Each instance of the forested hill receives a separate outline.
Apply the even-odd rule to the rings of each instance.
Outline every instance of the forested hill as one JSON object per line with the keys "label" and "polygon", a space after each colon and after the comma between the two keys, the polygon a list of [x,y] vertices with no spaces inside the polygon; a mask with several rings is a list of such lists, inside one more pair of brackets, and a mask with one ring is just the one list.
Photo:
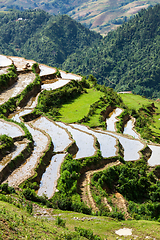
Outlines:
{"label": "forested hill", "polygon": [[43,63],[57,67],[62,63],[63,63],[67,56],[74,52],[78,49],[82,49],[84,46],[88,47],[95,41],[99,41],[102,37],[97,33],[91,31],[75,21],[66,15],[61,15],[53,16],[41,10],[30,10],[22,12],[18,11],[13,11],[5,13],[0,13],[0,54],[11,55],[16,55],[25,57],[29,59],[33,59],[38,62]]}
{"label": "forested hill", "polygon": [[124,24],[115,31],[108,34],[101,42],[101,44],[96,44],[90,48],[84,47],[83,51],[79,51],[68,58],[63,65],[63,68],[67,70],[72,71],[86,75],[88,74],[92,74],[97,78],[99,83],[112,87],[119,91],[130,90],[137,94],[144,95],[148,97],[160,97],[160,5],[156,5],[154,8],[150,8],[147,10],[142,10],[132,19],[128,22]]}

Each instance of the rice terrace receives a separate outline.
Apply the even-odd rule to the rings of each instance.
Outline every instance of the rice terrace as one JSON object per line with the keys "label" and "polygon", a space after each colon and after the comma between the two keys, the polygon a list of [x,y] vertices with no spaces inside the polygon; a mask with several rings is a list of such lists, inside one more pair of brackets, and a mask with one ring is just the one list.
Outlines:
{"label": "rice terrace", "polygon": [[0,55],[0,185],[0,224],[1,228],[0,239],[118,239],[160,239],[160,127],[160,103],[131,93],[117,93],[112,89],[98,84],[96,79],[92,74],[88,77],[77,75],[18,57]]}

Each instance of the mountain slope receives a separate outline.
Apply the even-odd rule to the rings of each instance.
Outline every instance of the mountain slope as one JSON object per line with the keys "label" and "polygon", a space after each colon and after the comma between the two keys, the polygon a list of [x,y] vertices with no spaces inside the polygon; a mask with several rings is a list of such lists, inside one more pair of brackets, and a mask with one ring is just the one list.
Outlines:
{"label": "mountain slope", "polygon": [[80,49],[85,46],[90,46],[93,42],[101,39],[100,35],[94,32],[92,32],[66,15],[62,15],[53,16],[41,10],[32,10],[22,12],[18,11],[14,11],[6,14],[1,12],[0,18],[0,22],[1,26],[0,31],[0,53],[2,54],[23,56],[24,57],[33,59],[38,62],[45,63],[49,65],[53,65],[58,67],[71,53],[75,52],[76,49]]}
{"label": "mountain slope", "polygon": [[144,95],[148,97],[160,97],[160,5],[156,5],[153,9],[151,7],[147,10],[142,10],[135,18],[124,24],[114,32],[110,32],[101,42],[101,44],[96,44],[90,48],[84,48],[83,52],[79,51],[68,58],[63,65],[64,69],[80,73],[86,75],[91,73],[97,78],[99,83],[115,88],[118,91],[132,90],[136,94]]}
{"label": "mountain slope", "polygon": [[19,10],[32,9],[42,9],[52,14],[67,14],[76,20],[86,25],[91,29],[101,33],[101,34],[105,34],[109,31],[117,28],[117,26],[121,25],[123,21],[125,21],[138,12],[143,8],[149,8],[147,7],[157,4],[155,3],[160,3],[160,0],[120,0],[122,1],[116,0],[95,0],[97,1],[89,0],[59,0],[61,1],[55,0],[43,0],[38,1],[34,0],[35,1],[28,0],[24,1],[20,0],[4,0],[0,2],[0,9],[3,10],[15,9]]}

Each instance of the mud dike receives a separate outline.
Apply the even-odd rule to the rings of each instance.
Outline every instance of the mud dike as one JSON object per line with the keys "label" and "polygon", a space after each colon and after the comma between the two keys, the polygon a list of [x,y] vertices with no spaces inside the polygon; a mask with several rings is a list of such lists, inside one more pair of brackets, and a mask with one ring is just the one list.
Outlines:
{"label": "mud dike", "polygon": [[[134,130],[134,122],[133,118],[125,127],[123,132],[130,135],[117,134],[115,124],[118,120],[117,116],[124,110],[118,108],[114,109],[110,108],[110,114],[107,123],[107,131],[99,129],[94,130],[79,124],[67,124],[60,122],[55,122],[45,117],[40,117],[32,121],[24,122],[25,126],[32,136],[33,142],[26,139],[24,131],[16,124],[0,120],[1,128],[0,134],[5,134],[9,135],[15,139],[15,144],[12,152],[7,154],[0,162],[0,182],[7,181],[9,185],[17,187],[28,179],[32,182],[36,181],[39,186],[37,193],[39,196],[44,194],[50,199],[56,191],[57,181],[60,175],[60,166],[67,155],[68,151],[72,154],[74,159],[78,159],[93,156],[97,153],[97,141],[102,155],[105,159],[110,158],[97,166],[92,166],[88,169],[84,170],[79,181],[79,185],[82,192],[81,197],[84,202],[96,212],[98,209],[93,199],[91,191],[91,178],[95,172],[101,171],[109,167],[119,165],[120,161],[112,161],[111,157],[117,157],[119,152],[119,142],[122,147],[122,153],[125,161],[137,161],[141,156],[141,151],[146,147],[146,143],[139,139],[139,135]],[[32,113],[37,104],[39,93],[44,90],[53,90],[61,87],[67,84],[73,79],[80,81],[80,76],[65,72],[60,70],[61,78],[55,78],[56,69],[40,64],[40,76],[43,81],[40,88],[30,93],[29,98],[22,102],[22,106],[17,107],[16,111],[8,117],[18,122],[23,122],[22,116]],[[36,62],[17,57],[8,57],[0,55],[0,74],[7,73],[8,66],[13,63],[17,67],[18,79],[14,84],[0,94],[0,104],[6,103],[10,97],[15,97],[23,91],[28,85],[34,81],[35,75],[31,70],[32,65]],[[160,151],[159,145],[149,145],[153,153],[150,158],[150,165],[154,165],[155,160]],[[115,193],[119,205],[119,209],[125,210],[125,217],[128,218],[125,201],[119,193]],[[102,200],[111,212],[112,208],[109,204],[106,198]],[[156,164],[160,164],[158,161]]]}

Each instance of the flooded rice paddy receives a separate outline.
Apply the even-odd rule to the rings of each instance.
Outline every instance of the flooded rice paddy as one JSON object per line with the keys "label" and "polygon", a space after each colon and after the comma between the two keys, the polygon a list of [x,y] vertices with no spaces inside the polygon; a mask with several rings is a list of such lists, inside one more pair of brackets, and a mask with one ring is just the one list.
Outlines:
{"label": "flooded rice paddy", "polygon": [[152,145],[148,145],[149,147],[152,151],[151,157],[149,158],[148,163],[151,167],[152,166],[160,165],[160,146]]}
{"label": "flooded rice paddy", "polygon": [[75,80],[80,80],[83,78],[81,76],[70,73],[67,73],[61,70],[60,71],[61,77],[62,79]]}
{"label": "flooded rice paddy", "polygon": [[43,175],[41,180],[39,189],[37,193],[40,197],[41,196],[44,194],[49,198],[51,198],[53,195],[56,189],[56,187],[57,179],[59,178],[59,174],[60,166],[64,159],[66,155],[67,154],[57,154],[52,157],[50,164],[46,169],[45,173]]}
{"label": "flooded rice paddy", "polygon": [[3,55],[0,55],[0,67],[5,67],[11,65],[12,63],[11,59],[10,59],[7,57]]}
{"label": "flooded rice paddy", "polygon": [[6,180],[10,186],[17,186],[30,177],[34,174],[34,170],[36,167],[39,161],[39,159],[43,154],[46,148],[48,143],[48,139],[47,136],[42,133],[42,132],[35,129],[34,129],[27,124],[25,124],[29,131],[32,135],[34,142],[34,149],[31,155],[28,159],[26,159],[25,163],[20,166],[19,168],[12,172],[12,173]]}
{"label": "flooded rice paddy", "polygon": [[42,90],[54,90],[64,86],[70,82],[70,80],[59,79],[55,82],[51,83],[43,84],[41,87]]}
{"label": "flooded rice paddy", "polygon": [[93,136],[84,132],[80,131],[79,130],[72,127],[61,122],[56,122],[56,124],[62,127],[67,129],[71,134],[73,138],[76,142],[77,148],[78,146],[78,151],[75,157],[76,159],[86,157],[93,156],[95,153],[94,142],[95,140]]}
{"label": "flooded rice paddy", "polygon": [[39,64],[40,72],[40,76],[50,75],[55,73],[57,71],[56,68],[53,68],[43,64]]}
{"label": "flooded rice paddy", "polygon": [[24,131],[17,125],[16,124],[5,121],[2,119],[0,119],[0,135],[1,135],[5,134],[13,138],[25,135]]}
{"label": "flooded rice paddy", "polygon": [[55,152],[64,151],[72,141],[69,138],[69,136],[65,130],[59,126],[58,126],[52,121],[44,117],[41,117],[33,121],[33,126],[43,130],[49,134],[52,139],[53,144],[54,146],[54,150]]}
{"label": "flooded rice paddy", "polygon": [[135,138],[135,139],[139,139],[139,135],[137,134],[135,130],[133,130],[134,124],[134,119],[133,118],[129,120],[124,127],[123,135],[124,134],[126,134],[131,136]]}
{"label": "flooded rice paddy", "polygon": [[109,118],[106,119],[107,131],[116,131],[116,122],[118,121],[117,116],[119,116],[123,111],[122,109],[118,108],[114,109],[109,115]]}
{"label": "flooded rice paddy", "polygon": [[102,133],[95,131],[92,130],[83,125],[75,124],[69,124],[74,127],[76,127],[74,128],[87,132],[85,133],[89,133],[95,136],[97,139],[100,145],[100,148],[102,156],[106,158],[109,157],[111,157],[116,156],[116,151],[117,151],[116,147],[117,141],[116,143],[116,138],[111,136],[107,134]]}
{"label": "flooded rice paddy", "polygon": [[[112,132],[108,132],[109,135],[110,133],[110,135],[115,137],[119,139],[119,141],[121,144],[124,150],[124,160],[127,161],[134,161],[139,159],[140,157],[140,151],[144,148],[144,144],[142,143],[138,140],[130,139],[126,137],[122,136],[122,134],[117,134]],[[101,132],[106,133],[106,132],[101,130]]]}

